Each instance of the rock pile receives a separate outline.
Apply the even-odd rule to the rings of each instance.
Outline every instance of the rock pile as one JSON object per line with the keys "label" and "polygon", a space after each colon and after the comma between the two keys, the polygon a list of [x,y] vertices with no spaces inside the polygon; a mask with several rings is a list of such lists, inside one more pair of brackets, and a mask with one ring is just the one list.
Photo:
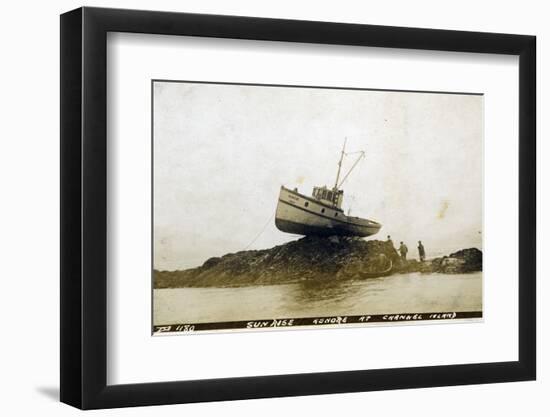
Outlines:
{"label": "rock pile", "polygon": [[295,282],[300,280],[357,279],[376,275],[377,271],[383,271],[393,263],[392,272],[436,272],[455,273],[481,270],[481,252],[476,249],[466,249],[446,257],[423,263],[415,261],[401,262],[399,255],[391,243],[374,240],[365,240],[354,237],[323,237],[309,236],[269,249],[244,251],[208,259],[201,267],[180,271],[154,271],[154,288],[199,287],[218,287],[275,284]]}
{"label": "rock pile", "polygon": [[451,273],[464,273],[478,271],[482,271],[482,252],[476,248],[467,248],[451,254],[447,257],[437,258],[432,261],[432,272]]}

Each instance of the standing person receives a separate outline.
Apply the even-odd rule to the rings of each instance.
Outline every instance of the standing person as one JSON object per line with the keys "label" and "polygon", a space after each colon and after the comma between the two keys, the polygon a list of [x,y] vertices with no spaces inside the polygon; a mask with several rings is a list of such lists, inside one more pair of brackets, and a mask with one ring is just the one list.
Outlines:
{"label": "standing person", "polygon": [[386,243],[389,247],[391,244],[391,248],[394,249],[393,241],[392,240],[390,234],[389,236],[388,234]]}
{"label": "standing person", "polygon": [[418,247],[419,257],[421,262],[424,262],[425,258],[425,249],[421,241],[418,241]]}
{"label": "standing person", "polygon": [[400,244],[399,251],[401,255],[402,260],[405,261],[407,256],[408,250],[407,246],[401,241]]}

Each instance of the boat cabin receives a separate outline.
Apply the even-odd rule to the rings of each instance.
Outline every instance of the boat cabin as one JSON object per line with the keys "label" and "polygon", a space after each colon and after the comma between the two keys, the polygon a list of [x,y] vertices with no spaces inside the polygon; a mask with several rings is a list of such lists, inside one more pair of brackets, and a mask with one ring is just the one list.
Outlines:
{"label": "boat cabin", "polygon": [[312,196],[316,199],[327,204],[333,205],[340,209],[343,199],[343,190],[339,190],[329,189],[325,186],[321,187],[314,187],[313,190]]}

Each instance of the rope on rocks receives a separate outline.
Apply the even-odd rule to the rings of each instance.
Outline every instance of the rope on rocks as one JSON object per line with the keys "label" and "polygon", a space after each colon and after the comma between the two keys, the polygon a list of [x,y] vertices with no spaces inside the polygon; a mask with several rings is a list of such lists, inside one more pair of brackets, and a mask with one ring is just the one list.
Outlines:
{"label": "rope on rocks", "polygon": [[267,227],[273,219],[275,217],[276,211],[274,211],[261,230],[256,236],[243,250],[247,250],[252,244],[254,244],[257,239],[263,234]]}

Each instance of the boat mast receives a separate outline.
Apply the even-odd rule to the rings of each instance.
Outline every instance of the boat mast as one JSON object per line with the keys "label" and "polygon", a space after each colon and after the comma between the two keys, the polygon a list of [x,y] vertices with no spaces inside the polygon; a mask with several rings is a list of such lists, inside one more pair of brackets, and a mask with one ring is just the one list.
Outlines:
{"label": "boat mast", "polygon": [[333,188],[333,191],[337,191],[338,189],[338,185],[341,169],[342,164],[345,153],[345,147],[347,139],[347,136],[344,141],[343,150],[342,148],[341,154],[340,161],[339,159],[337,174],[335,184]]}

